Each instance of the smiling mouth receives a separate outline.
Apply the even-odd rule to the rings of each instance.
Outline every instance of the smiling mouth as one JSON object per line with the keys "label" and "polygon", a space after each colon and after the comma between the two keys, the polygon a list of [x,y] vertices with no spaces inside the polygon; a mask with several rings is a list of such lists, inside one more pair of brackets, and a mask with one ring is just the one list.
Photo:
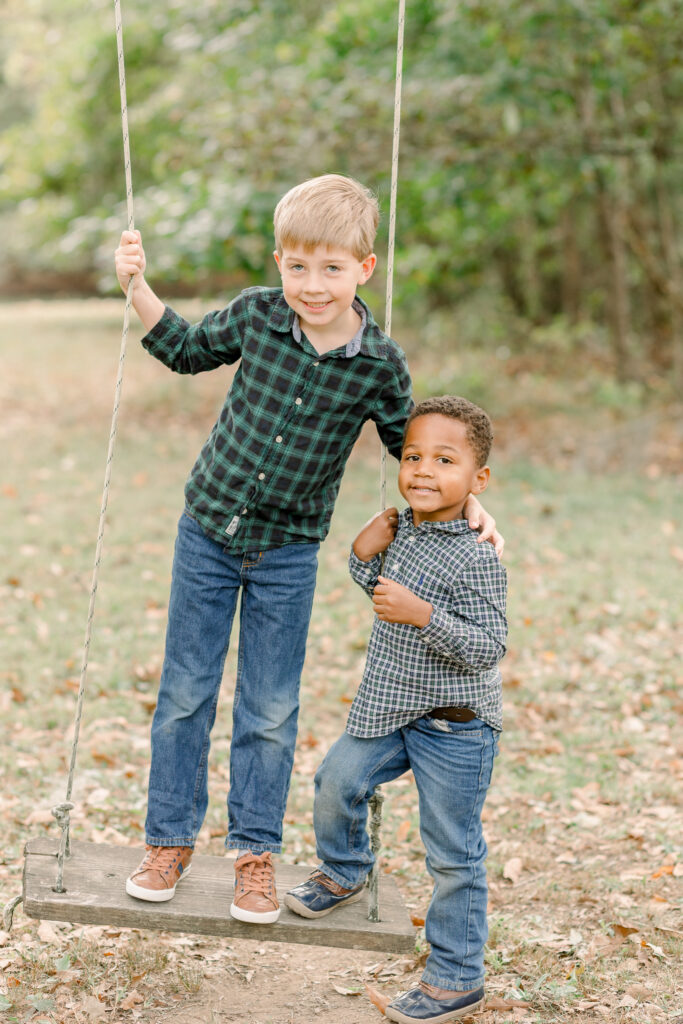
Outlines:
{"label": "smiling mouth", "polygon": [[410,489],[414,492],[425,494],[432,494],[437,493],[437,488],[430,488],[422,486],[413,485]]}
{"label": "smiling mouth", "polygon": [[315,311],[325,309],[330,303],[329,301],[321,302],[310,302],[302,300],[307,309],[310,309]]}

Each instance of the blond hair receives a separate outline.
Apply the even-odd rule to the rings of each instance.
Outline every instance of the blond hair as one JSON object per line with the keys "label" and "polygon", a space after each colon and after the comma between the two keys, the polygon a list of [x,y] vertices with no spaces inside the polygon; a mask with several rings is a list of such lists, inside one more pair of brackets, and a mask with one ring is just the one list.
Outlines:
{"label": "blond hair", "polygon": [[306,181],[287,192],[277,204],[274,215],[275,244],[278,252],[299,245],[310,250],[320,245],[330,247],[339,246],[351,252],[357,260],[362,261],[372,253],[379,219],[379,208],[375,196],[361,184],[353,179],[337,174],[327,174]]}

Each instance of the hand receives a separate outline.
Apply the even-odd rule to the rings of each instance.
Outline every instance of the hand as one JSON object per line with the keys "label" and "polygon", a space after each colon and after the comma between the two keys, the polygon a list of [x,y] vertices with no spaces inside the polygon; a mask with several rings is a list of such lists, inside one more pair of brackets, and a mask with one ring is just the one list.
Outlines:
{"label": "hand", "polygon": [[379,619],[388,622],[409,624],[421,628],[428,624],[434,607],[431,603],[420,598],[409,589],[395,581],[379,576],[373,595],[373,608]]}
{"label": "hand", "polygon": [[353,551],[361,561],[369,561],[376,555],[384,551],[392,542],[395,536],[398,524],[398,511],[394,506],[376,514],[367,522],[353,542]]}
{"label": "hand", "polygon": [[127,230],[122,233],[119,247],[115,251],[115,265],[117,277],[122,290],[127,294],[131,276],[143,275],[146,268],[146,260],[140,232]]}
{"label": "hand", "polygon": [[493,544],[499,557],[502,558],[506,541],[496,529],[496,521],[483,507],[475,496],[470,495],[463,508],[463,512],[466,517],[471,528],[479,531],[478,543],[488,541]]}

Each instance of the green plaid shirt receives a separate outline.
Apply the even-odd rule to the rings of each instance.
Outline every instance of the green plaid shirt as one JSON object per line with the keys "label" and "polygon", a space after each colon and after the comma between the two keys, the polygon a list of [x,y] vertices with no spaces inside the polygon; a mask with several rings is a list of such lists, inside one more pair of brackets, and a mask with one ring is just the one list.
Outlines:
{"label": "green plaid shirt", "polygon": [[506,574],[491,543],[478,543],[476,534],[464,519],[437,522],[425,521],[415,528],[410,508],[401,511],[396,537],[387,550],[383,571],[378,556],[364,563],[351,552],[349,566],[352,577],[371,597],[379,574],[396,581],[434,605],[430,621],[425,627],[386,622],[375,617],[369,644],[365,672],[348,717],[347,731],[352,735],[365,738],[386,735],[441,706],[466,706],[496,730],[502,729],[502,678],[497,664],[506,652]]}
{"label": "green plaid shirt", "polygon": [[245,288],[226,309],[209,313],[194,326],[167,307],[161,319],[141,342],[148,351],[175,372],[193,374],[240,361],[221,412],[193,468],[185,488],[187,508],[209,537],[234,553],[269,549],[290,543],[315,542],[326,537],[345,464],[365,421],[373,420],[386,447],[399,458],[405,421],[412,405],[411,384],[404,352],[379,329],[366,305],[358,297],[353,301],[363,326],[346,345],[320,355],[302,333],[296,314],[286,303],[281,288]]}

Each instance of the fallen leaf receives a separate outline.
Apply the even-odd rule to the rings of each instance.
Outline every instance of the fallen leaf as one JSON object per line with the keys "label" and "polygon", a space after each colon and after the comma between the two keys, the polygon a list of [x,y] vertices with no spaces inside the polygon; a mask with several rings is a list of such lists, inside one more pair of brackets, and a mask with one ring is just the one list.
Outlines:
{"label": "fallen leaf", "polygon": [[486,1000],[485,1009],[488,1010],[509,1010],[519,1008],[528,1008],[532,1005],[527,1002],[519,1000],[505,999],[495,996]]}
{"label": "fallen leaf", "polygon": [[411,914],[410,919],[412,924],[417,927],[422,927],[425,923],[425,918],[419,915]]}
{"label": "fallen leaf", "polygon": [[369,999],[379,1010],[384,1015],[386,1015],[386,1008],[389,1003],[390,999],[366,983],[364,988]]}
{"label": "fallen leaf", "polygon": [[134,988],[119,1005],[122,1009],[129,1010],[144,1002],[143,998]]}
{"label": "fallen leaf", "polygon": [[332,986],[335,991],[342,995],[351,996],[356,996],[362,994],[363,990],[363,987],[356,987],[352,988],[333,984]]}
{"label": "fallen leaf", "polygon": [[508,860],[505,864],[503,870],[503,877],[509,880],[514,884],[518,882],[521,876],[523,869],[523,860],[517,856]]}
{"label": "fallen leaf", "polygon": [[653,879],[659,878],[665,875],[673,875],[675,867],[674,864],[664,864],[654,871],[650,877]]}
{"label": "fallen leaf", "polygon": [[49,943],[58,943],[61,937],[59,933],[49,921],[41,921],[37,930],[38,936],[42,942]]}
{"label": "fallen leaf", "polygon": [[399,842],[405,841],[405,840],[410,832],[412,825],[411,820],[403,820],[399,826],[396,833],[396,840]]}

